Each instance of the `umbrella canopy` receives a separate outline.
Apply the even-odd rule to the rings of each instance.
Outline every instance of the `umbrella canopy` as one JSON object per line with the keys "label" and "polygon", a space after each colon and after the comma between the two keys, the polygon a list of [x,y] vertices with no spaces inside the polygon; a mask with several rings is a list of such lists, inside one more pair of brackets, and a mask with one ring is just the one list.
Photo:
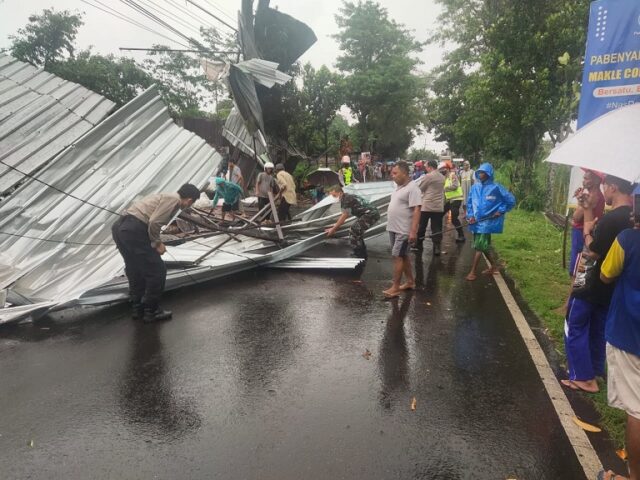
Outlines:
{"label": "umbrella canopy", "polygon": [[619,108],[591,122],[575,134],[568,138],[554,149],[546,160],[549,162],[575,166],[598,171],[624,179],[634,183],[640,181],[640,103]]}
{"label": "umbrella canopy", "polygon": [[307,176],[307,180],[312,184],[317,185],[329,186],[330,185],[335,185],[339,183],[339,175],[334,171],[329,168],[319,168],[312,172]]}

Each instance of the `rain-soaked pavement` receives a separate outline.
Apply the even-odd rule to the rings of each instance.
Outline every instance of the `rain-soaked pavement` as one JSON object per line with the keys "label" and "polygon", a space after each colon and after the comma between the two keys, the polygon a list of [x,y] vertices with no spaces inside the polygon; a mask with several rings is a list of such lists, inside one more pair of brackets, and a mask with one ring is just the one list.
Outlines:
{"label": "rain-soaked pavement", "polygon": [[[5,479],[437,479],[580,479],[585,478],[493,280],[485,277],[471,285],[463,280],[471,258],[470,248],[447,244],[448,253],[433,261],[427,251],[417,269],[420,288],[397,301],[382,302],[380,292],[388,283],[391,268],[384,236],[370,243],[371,257],[364,271],[345,274],[264,270],[166,295],[165,307],[174,310],[174,320],[157,326],[133,323],[124,307],[27,325],[0,329],[0,478]],[[409,408],[415,396],[416,410]]]}

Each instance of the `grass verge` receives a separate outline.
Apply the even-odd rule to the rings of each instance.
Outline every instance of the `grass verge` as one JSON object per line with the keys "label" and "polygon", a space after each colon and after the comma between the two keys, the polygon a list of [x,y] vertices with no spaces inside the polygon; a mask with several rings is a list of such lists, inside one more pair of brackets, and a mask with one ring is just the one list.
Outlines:
{"label": "grass verge", "polygon": [[[514,282],[517,289],[532,311],[541,319],[557,349],[564,359],[564,311],[563,306],[570,288],[569,278],[566,271],[562,268],[562,247],[563,233],[550,224],[542,213],[514,210],[506,216],[505,233],[492,237],[493,245],[500,259],[505,265],[505,271]],[[600,382],[600,394],[590,396],[602,418],[602,426],[606,428],[618,449],[624,446],[625,412],[607,406],[606,384]]]}

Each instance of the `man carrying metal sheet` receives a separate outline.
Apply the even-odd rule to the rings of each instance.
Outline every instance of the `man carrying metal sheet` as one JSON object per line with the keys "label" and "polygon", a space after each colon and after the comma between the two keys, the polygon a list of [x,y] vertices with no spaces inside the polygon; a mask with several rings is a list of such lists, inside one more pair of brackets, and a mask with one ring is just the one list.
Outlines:
{"label": "man carrying metal sheet", "polygon": [[380,214],[376,207],[372,205],[362,198],[353,194],[344,193],[342,187],[336,185],[329,194],[335,198],[340,199],[341,208],[343,212],[334,226],[325,230],[328,237],[332,237],[351,215],[356,216],[357,220],[352,226],[350,230],[350,242],[354,250],[353,256],[367,259],[367,252],[364,237],[365,232],[380,220]]}
{"label": "man carrying metal sheet", "polygon": [[170,319],[172,312],[160,310],[159,301],[165,285],[166,275],[166,267],[161,257],[167,250],[160,238],[161,227],[169,223],[179,209],[187,209],[199,198],[200,192],[193,184],[185,184],[175,193],[165,193],[153,194],[134,202],[112,226],[112,235],[117,247],[125,262],[125,270],[129,283],[129,292],[133,310],[132,315],[134,319],[142,318],[145,323]]}

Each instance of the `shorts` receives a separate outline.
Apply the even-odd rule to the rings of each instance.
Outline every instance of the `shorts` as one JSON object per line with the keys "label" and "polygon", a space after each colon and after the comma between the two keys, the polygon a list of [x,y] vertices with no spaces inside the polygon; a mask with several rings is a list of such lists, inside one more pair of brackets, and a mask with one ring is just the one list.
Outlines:
{"label": "shorts", "polygon": [[640,357],[619,349],[608,343],[606,347],[607,353],[608,375],[607,383],[608,401],[609,405],[615,408],[625,411],[628,415],[640,420],[640,390],[637,385],[640,385]]}
{"label": "shorts", "polygon": [[238,200],[233,204],[231,204],[223,203],[222,207],[222,211],[225,212],[238,211],[239,209],[239,200]]}
{"label": "shorts", "polygon": [[478,251],[485,253],[489,251],[491,243],[491,234],[481,233],[475,233],[474,235],[473,248]]}
{"label": "shorts", "polygon": [[397,257],[406,257],[408,253],[409,249],[408,235],[401,234],[393,232],[389,232],[390,244],[391,244],[392,256]]}

